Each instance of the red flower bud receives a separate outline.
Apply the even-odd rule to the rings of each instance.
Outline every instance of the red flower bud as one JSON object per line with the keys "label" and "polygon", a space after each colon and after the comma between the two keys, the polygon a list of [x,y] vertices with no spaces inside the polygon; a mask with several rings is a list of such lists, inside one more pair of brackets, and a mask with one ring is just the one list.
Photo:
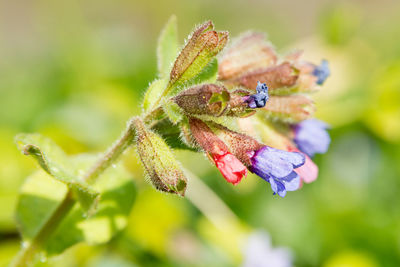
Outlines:
{"label": "red flower bud", "polygon": [[233,155],[229,152],[226,153],[222,155],[212,155],[212,157],[217,167],[225,179],[229,182],[235,185],[240,182],[243,177],[247,175],[247,168]]}
{"label": "red flower bud", "polygon": [[247,169],[240,160],[233,155],[229,150],[226,144],[222,140],[218,138],[215,134],[208,126],[208,125],[199,119],[195,118],[190,118],[189,121],[190,129],[195,140],[199,147],[201,147],[210,157],[212,159],[223,176],[227,181],[233,184],[239,183],[243,176],[247,175]]}

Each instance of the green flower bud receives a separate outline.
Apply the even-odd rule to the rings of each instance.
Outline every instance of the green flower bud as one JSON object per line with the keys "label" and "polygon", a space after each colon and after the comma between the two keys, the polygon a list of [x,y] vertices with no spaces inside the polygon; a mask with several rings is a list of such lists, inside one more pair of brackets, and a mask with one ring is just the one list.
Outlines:
{"label": "green flower bud", "polygon": [[187,180],[180,168],[180,165],[174,156],[171,150],[161,137],[148,129],[140,118],[134,119],[137,137],[137,150],[146,172],[151,182],[155,187],[157,189],[164,192],[173,193],[184,196],[187,184]]}
{"label": "green flower bud", "polygon": [[177,82],[183,83],[195,77],[224,47],[228,40],[228,32],[218,32],[214,30],[214,26],[210,20],[197,28],[193,33],[175,61],[170,76],[170,84],[173,84]]}

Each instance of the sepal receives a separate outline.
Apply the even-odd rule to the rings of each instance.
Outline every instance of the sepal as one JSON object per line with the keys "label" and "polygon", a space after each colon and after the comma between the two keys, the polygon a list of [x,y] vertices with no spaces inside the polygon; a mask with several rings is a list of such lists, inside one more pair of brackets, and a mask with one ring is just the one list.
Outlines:
{"label": "sepal", "polygon": [[147,128],[140,118],[136,118],[134,121],[137,137],[137,150],[146,172],[149,179],[155,188],[161,191],[180,195],[184,196],[187,184],[187,180],[182,171],[178,162],[175,158],[170,148],[161,137]]}

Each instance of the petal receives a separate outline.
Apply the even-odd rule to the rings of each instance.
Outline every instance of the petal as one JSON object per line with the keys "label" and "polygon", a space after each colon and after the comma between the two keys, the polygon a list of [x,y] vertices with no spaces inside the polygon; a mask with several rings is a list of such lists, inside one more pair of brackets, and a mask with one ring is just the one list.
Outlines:
{"label": "petal", "polygon": [[295,128],[295,136],[294,140],[301,151],[305,153],[311,157],[316,153],[325,153],[328,149],[330,142],[330,136],[326,130],[329,126],[325,123],[321,121],[314,119],[309,119],[311,120],[306,120],[298,124]]}
{"label": "petal", "polygon": [[281,177],[285,177],[290,174],[293,170],[293,165],[289,162],[281,157],[279,153],[274,153],[274,150],[270,150],[270,147],[265,146],[256,152],[251,159],[252,163],[252,171],[253,171],[262,177],[268,176]]}
{"label": "petal", "polygon": [[287,191],[294,191],[298,189],[299,189],[300,185],[300,177],[294,170],[291,174],[284,178],[280,179],[280,180],[283,184]]}
{"label": "petal", "polygon": [[269,180],[269,181],[271,185],[272,191],[273,189],[274,194],[278,194],[279,196],[284,197],[286,194],[286,190],[284,184],[279,181],[278,180],[271,177]]}
{"label": "petal", "polygon": [[233,155],[229,153],[227,153],[221,156],[217,155],[213,157],[216,165],[219,170],[225,179],[229,182],[235,185],[236,184],[240,182],[243,177],[247,175],[247,168]]}
{"label": "petal", "polygon": [[271,175],[275,177],[284,177],[290,174],[293,170],[293,165],[289,162],[282,159],[275,153],[271,153],[267,151],[262,152],[264,153],[257,153],[252,159],[252,169],[258,174],[262,173],[262,177]]}
{"label": "petal", "polygon": [[316,127],[324,129],[329,129],[330,127],[326,122],[316,119],[309,119],[302,122],[303,123],[309,125],[314,125],[314,127]]}
{"label": "petal", "polygon": [[250,170],[258,176],[265,180],[265,181],[269,182],[270,176],[269,177],[268,173],[264,172],[263,170],[258,168],[254,168],[254,165],[253,165]]}
{"label": "petal", "polygon": [[290,162],[294,166],[292,167],[297,168],[301,166],[305,163],[305,157],[302,153],[294,152],[290,152],[273,148],[271,148],[273,152],[274,153],[275,153],[283,160]]}
{"label": "petal", "polygon": [[309,183],[313,182],[317,178],[318,174],[318,168],[316,164],[307,156],[306,155],[306,160],[304,165],[296,169],[295,168],[295,172],[299,174],[300,177],[304,182]]}
{"label": "petal", "polygon": [[268,179],[268,183],[269,181],[271,185],[271,187],[274,193],[277,193],[278,191],[278,186],[276,182],[273,178]]}
{"label": "petal", "polygon": [[285,197],[286,193],[287,192],[285,187],[284,184],[278,181],[276,181],[278,188],[278,192],[277,192],[279,196],[284,197]]}

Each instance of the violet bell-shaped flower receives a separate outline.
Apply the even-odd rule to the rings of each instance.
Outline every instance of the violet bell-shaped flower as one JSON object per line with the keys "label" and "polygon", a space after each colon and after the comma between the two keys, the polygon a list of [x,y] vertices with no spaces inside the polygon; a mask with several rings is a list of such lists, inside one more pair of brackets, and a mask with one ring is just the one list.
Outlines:
{"label": "violet bell-shaped flower", "polygon": [[330,142],[330,137],[326,129],[329,127],[327,124],[322,121],[315,119],[309,119],[301,122],[294,126],[294,141],[301,152],[306,153],[309,157],[313,157],[317,153],[321,154],[325,153],[328,149]]}
{"label": "violet bell-shaped flower", "polygon": [[301,166],[305,163],[305,157],[303,154],[296,152],[289,152],[273,148],[268,146],[265,146],[254,152],[250,156],[252,164],[250,168],[251,171],[270,183],[275,195],[276,194],[282,197],[286,196],[286,191],[296,191],[300,186],[300,176],[293,170]]}

